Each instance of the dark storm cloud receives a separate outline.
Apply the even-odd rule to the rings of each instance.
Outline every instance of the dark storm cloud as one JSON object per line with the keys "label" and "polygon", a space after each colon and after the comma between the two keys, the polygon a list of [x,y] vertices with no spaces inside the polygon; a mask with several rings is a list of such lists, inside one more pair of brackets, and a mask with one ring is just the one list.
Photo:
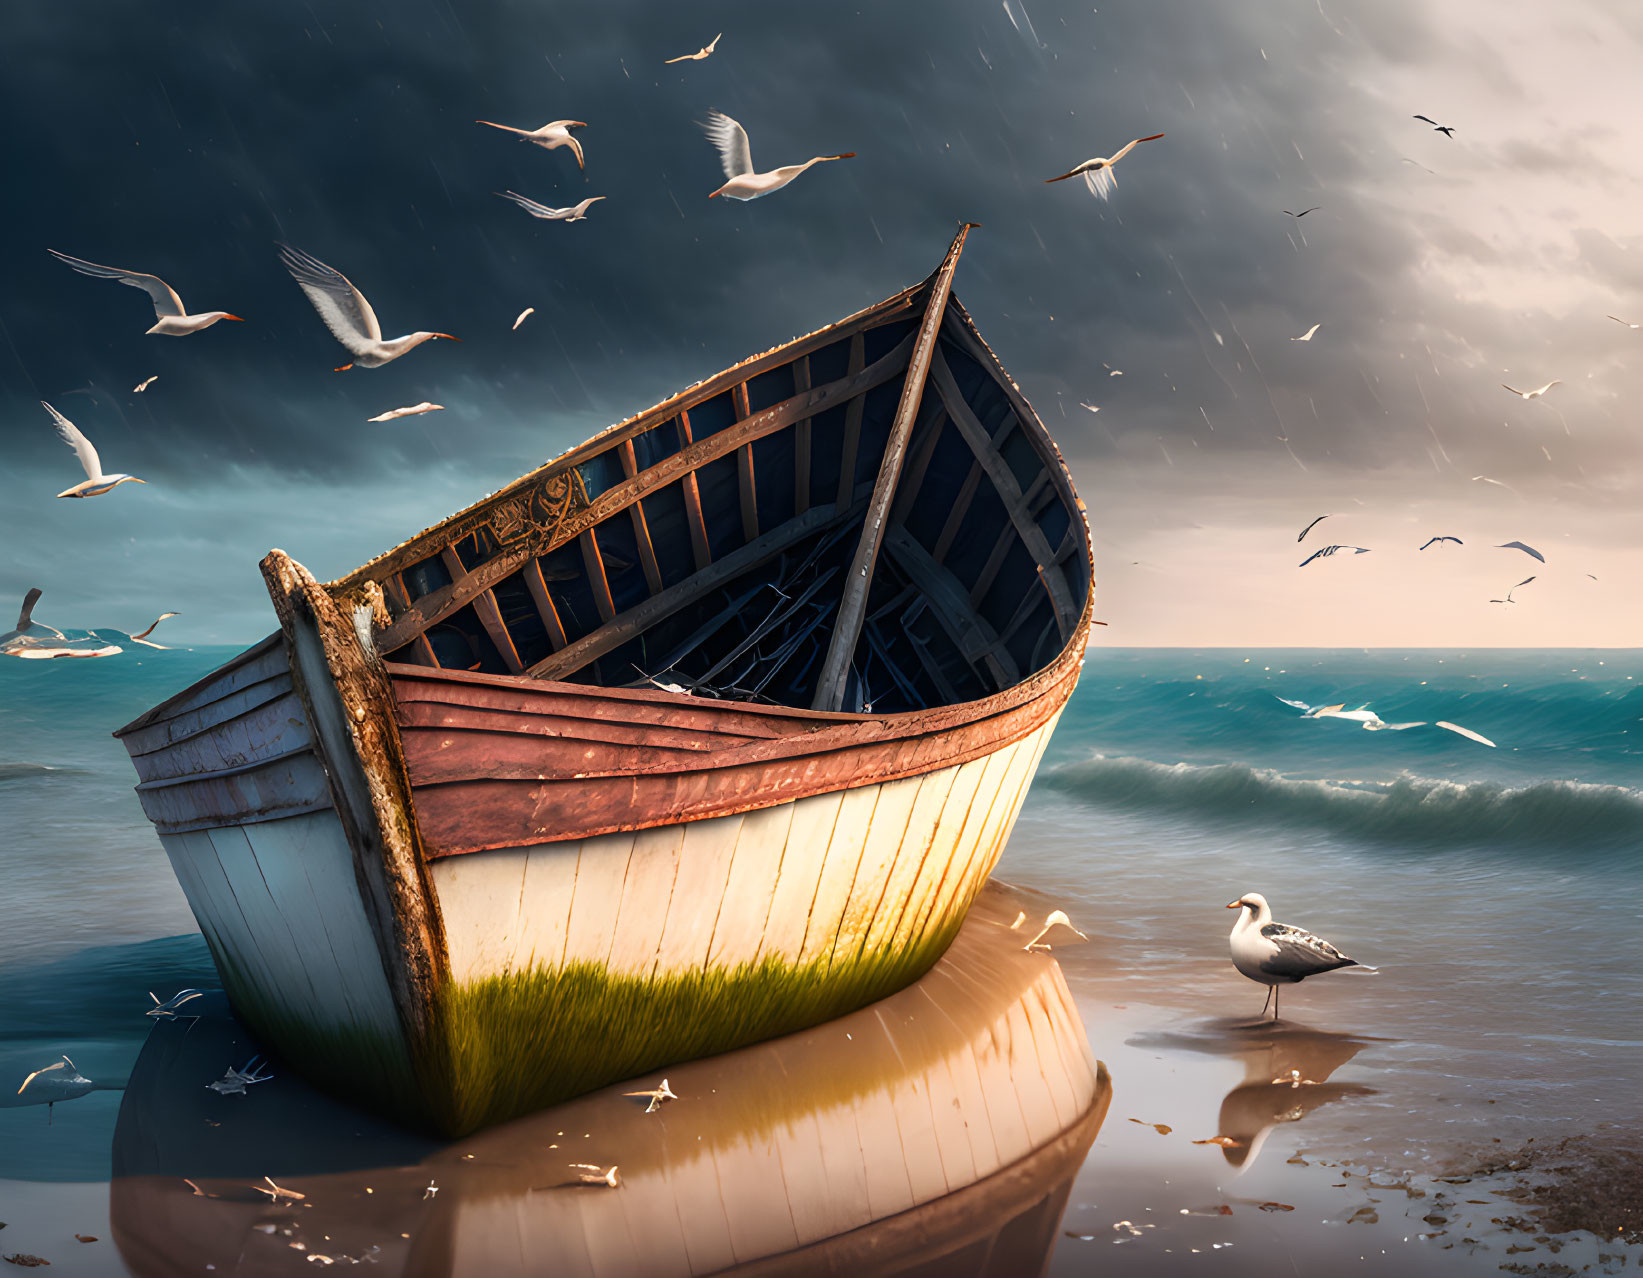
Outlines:
{"label": "dark storm cloud", "polygon": [[[857,309],[928,273],[960,220],[978,220],[956,289],[1082,474],[1170,446],[1252,467],[1433,465],[1530,481],[1547,467],[1526,432],[1502,437],[1497,369],[1551,360],[1532,324],[1496,299],[1423,295],[1415,286],[1433,250],[1487,264],[1502,246],[1455,216],[1421,226],[1397,207],[1403,183],[1441,191],[1460,152],[1408,115],[1433,103],[1387,103],[1358,89],[1365,67],[1510,76],[1491,49],[1447,45],[1413,4],[1240,6],[1197,0],[1101,5],[983,0],[865,5],[376,3],[271,3],[168,10],[108,3],[9,10],[0,76],[12,192],[4,217],[8,286],[0,300],[0,430],[14,473],[6,496],[36,512],[77,475],[35,401],[51,398],[90,434],[111,466],[146,475],[169,494],[150,533],[186,555],[205,534],[189,520],[233,510],[224,485],[267,483],[282,505],[259,505],[239,558],[338,525],[325,553],[368,554],[597,430],[744,356]],[[464,344],[431,343],[381,370],[328,371],[347,358],[276,261],[274,240],[287,240],[344,271],[371,300],[389,334],[439,328]],[[750,205],[705,198],[723,179],[696,124],[713,107],[742,121],[761,169],[846,149],[859,154]],[[184,340],[143,336],[152,318],[141,293],[72,274],[45,247],[163,276],[193,305],[246,316]],[[1125,159],[1110,204],[1046,177],[1158,130],[1169,135]],[[530,128],[563,116],[584,120],[588,168],[472,123],[481,118]],[[542,224],[492,194],[507,188],[555,205],[605,194],[581,224]],[[1470,161],[1554,176],[1558,159],[1543,141],[1502,146]],[[1612,404],[1565,451],[1576,467],[1618,426]],[[449,412],[379,427],[364,418],[427,398]],[[388,508],[381,494],[421,488],[448,504]],[[663,66],[723,30],[709,60]],[[1594,266],[1617,256],[1588,238]],[[1299,223],[1281,209],[1325,206]],[[52,561],[77,553],[68,530]]]}

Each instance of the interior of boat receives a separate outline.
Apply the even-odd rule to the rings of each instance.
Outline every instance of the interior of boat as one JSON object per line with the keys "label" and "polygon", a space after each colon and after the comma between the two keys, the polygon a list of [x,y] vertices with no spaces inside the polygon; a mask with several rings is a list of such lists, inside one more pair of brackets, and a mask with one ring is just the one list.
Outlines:
{"label": "interior of boat", "polygon": [[1084,514],[1053,441],[939,278],[931,279],[843,322],[738,365],[613,428],[328,587],[339,596],[372,582],[381,587],[390,623],[377,627],[377,648],[391,662],[619,687],[657,687],[704,696],[855,713],[898,713],[975,700],[1011,687],[1052,661],[1078,630],[1090,593],[1090,553]]}

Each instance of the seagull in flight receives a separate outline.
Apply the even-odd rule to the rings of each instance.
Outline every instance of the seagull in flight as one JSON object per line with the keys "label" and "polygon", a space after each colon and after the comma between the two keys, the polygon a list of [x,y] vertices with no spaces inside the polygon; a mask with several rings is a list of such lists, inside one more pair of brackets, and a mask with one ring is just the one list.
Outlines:
{"label": "seagull in flight", "polygon": [[1312,211],[1318,211],[1322,206],[1314,206],[1295,213],[1286,209],[1283,212],[1293,217],[1298,219],[1305,216]]}
{"label": "seagull in flight", "polygon": [[534,130],[526,130],[479,119],[476,123],[481,124],[514,134],[522,140],[550,150],[566,146],[570,147],[580,169],[585,169],[584,154],[580,143],[568,130],[585,127],[585,122],[570,120],[557,120]]}
{"label": "seagull in flight", "polygon": [[719,33],[710,43],[694,53],[666,60],[665,65],[677,63],[688,60],[704,60],[712,54],[723,33]]}
{"label": "seagull in flight", "polygon": [[160,650],[170,650],[167,646],[154,643],[147,638],[161,622],[181,614],[174,611],[167,611],[159,615],[149,627],[139,633],[127,636],[131,641]]}
{"label": "seagull in flight", "polygon": [[1318,550],[1301,562],[1298,566],[1303,568],[1316,559],[1331,556],[1340,551],[1351,550],[1356,554],[1369,553],[1371,548],[1367,548],[1345,545],[1329,545]]}
{"label": "seagull in flight", "polygon": [[1606,317],[1633,330],[1643,328],[1643,324],[1630,322],[1624,320],[1611,314]]}
{"label": "seagull in flight", "polygon": [[1165,134],[1161,133],[1132,140],[1111,157],[1093,157],[1061,175],[1045,180],[1046,184],[1062,181],[1077,176],[1082,176],[1089,191],[1101,200],[1107,200],[1116,183],[1112,168],[1120,160],[1141,143],[1163,138]]}
{"label": "seagull in flight", "polygon": [[1435,536],[1430,539],[1419,548],[1422,551],[1434,544],[1442,542],[1453,542],[1458,545],[1464,545],[1463,541],[1457,537],[1444,535],[1439,536]]}
{"label": "seagull in flight", "polygon": [[1515,600],[1512,597],[1512,592],[1536,579],[1536,576],[1532,576],[1517,583],[1513,587],[1509,589],[1504,599],[1492,599],[1488,602],[1502,604],[1515,604]]}
{"label": "seagull in flight", "polygon": [[140,393],[145,392],[147,388],[157,380],[158,375],[152,375],[142,381],[133,388],[133,393]]}
{"label": "seagull in flight", "polygon": [[677,1095],[671,1091],[668,1078],[664,1078],[658,1087],[622,1094],[628,1097],[649,1098],[649,1103],[644,1112],[648,1114],[657,1111],[664,1102],[678,1099]]}
{"label": "seagull in flight", "polygon": [[517,330],[527,317],[535,313],[535,307],[527,307],[517,316],[512,326],[512,330]]}
{"label": "seagull in flight", "polygon": [[853,152],[813,157],[802,164],[786,166],[762,173],[755,171],[751,160],[749,139],[744,128],[737,121],[717,111],[710,111],[708,121],[700,126],[719,153],[723,171],[727,181],[719,188],[709,194],[709,199],[720,196],[741,201],[749,201],[781,189],[815,164],[855,157]]}
{"label": "seagull in flight", "polygon": [[607,198],[602,196],[589,197],[572,206],[560,208],[552,208],[511,191],[496,193],[502,198],[508,198],[536,218],[546,220],[560,220],[568,223],[585,220],[586,214],[592,203]]}
{"label": "seagull in flight", "polygon": [[437,338],[455,341],[461,340],[445,333],[418,331],[392,339],[384,339],[378,318],[361,292],[341,273],[308,254],[281,243],[281,260],[334,336],[354,357],[353,361],[333,371],[345,371],[356,366],[373,369],[388,363],[424,342]]}
{"label": "seagull in flight", "polygon": [[1282,703],[1304,711],[1301,717],[1315,719],[1334,718],[1357,722],[1366,730],[1377,731],[1381,730],[1400,731],[1426,726],[1426,721],[1398,723],[1389,723],[1383,720],[1373,711],[1364,706],[1354,710],[1346,710],[1343,703],[1331,705],[1313,706],[1301,701],[1277,697]]}
{"label": "seagull in flight", "polygon": [[147,483],[136,476],[121,472],[104,474],[97,450],[77,427],[48,403],[40,401],[52,417],[57,434],[75,453],[87,476],[85,480],[56,495],[60,498],[86,498],[105,494],[125,481]]}
{"label": "seagull in flight", "polygon": [[1296,337],[1292,337],[1288,340],[1303,342],[1309,342],[1321,326],[1321,324],[1314,324],[1303,335]]}
{"label": "seagull in flight", "polygon": [[1534,390],[1524,391],[1513,388],[1506,384],[1500,384],[1506,389],[1513,394],[1526,401],[1542,397],[1553,387],[1561,383],[1561,379],[1555,379]]}
{"label": "seagull in flight", "polygon": [[1443,133],[1448,137],[1452,138],[1454,130],[1453,126],[1445,126],[1437,124],[1437,122],[1423,115],[1417,114],[1411,117],[1433,125],[1435,131]]}
{"label": "seagull in flight", "polygon": [[1492,748],[1498,748],[1495,742],[1480,734],[1456,724],[1446,721],[1436,721],[1434,726],[1447,730]]}
{"label": "seagull in flight", "polygon": [[404,417],[423,414],[435,411],[444,411],[444,406],[432,403],[428,401],[423,401],[415,405],[393,409],[367,419],[368,422],[384,422]]}
{"label": "seagull in flight", "polygon": [[1302,529],[1297,538],[1297,543],[1301,542],[1310,531],[1317,523],[1330,516],[1327,514],[1322,516],[1317,517]]}
{"label": "seagull in flight", "polygon": [[1233,965],[1245,977],[1269,987],[1267,1003],[1263,1004],[1262,1017],[1270,1003],[1275,1021],[1278,1017],[1278,989],[1282,984],[1297,983],[1310,976],[1361,964],[1341,953],[1334,945],[1307,931],[1274,921],[1266,899],[1260,893],[1246,893],[1225,908],[1241,910],[1229,937]]}
{"label": "seagull in flight", "polygon": [[155,309],[156,323],[146,331],[148,335],[183,336],[201,331],[224,319],[243,323],[242,318],[224,311],[214,311],[193,315],[188,314],[178,294],[157,276],[96,264],[48,249],[49,253],[81,274],[98,278],[112,279],[148,293]]}
{"label": "seagull in flight", "polygon": [[1545,556],[1532,547],[1520,541],[1514,541],[1498,545],[1494,548],[1507,548],[1520,550],[1542,563],[1546,563]]}
{"label": "seagull in flight", "polygon": [[59,630],[32,619],[32,611],[43,592],[36,586],[28,590],[24,597],[16,628],[10,632],[0,633],[0,655],[32,660],[66,658],[95,658],[116,655],[124,650],[117,645],[103,644],[95,647],[73,646],[84,640],[71,640]]}

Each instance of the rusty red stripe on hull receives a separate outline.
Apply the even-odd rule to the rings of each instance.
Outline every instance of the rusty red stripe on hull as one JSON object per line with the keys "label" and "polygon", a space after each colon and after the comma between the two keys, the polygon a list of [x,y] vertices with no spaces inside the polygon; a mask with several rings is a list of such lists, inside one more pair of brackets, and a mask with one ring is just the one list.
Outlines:
{"label": "rusty red stripe on hull", "polygon": [[[530,687],[505,677],[429,675],[420,668],[391,666],[402,712],[401,730],[423,844],[432,858],[695,821],[786,803],[803,797],[914,776],[989,755],[1031,733],[1058,712],[1075,686],[1082,654],[1070,648],[1055,663],[1021,685],[984,700],[912,714],[880,717],[784,711],[769,715],[743,703],[681,703],[675,695],[642,692],[614,700],[608,690],[589,689],[588,708],[606,716],[625,708],[648,717],[656,708],[704,718],[755,715],[768,723],[790,720],[789,732],[739,744],[727,735],[718,750],[655,750],[626,743],[520,733],[516,728],[522,703],[536,697],[574,700],[565,685]],[[442,727],[426,707],[431,698],[448,689],[471,711],[497,702],[494,729]]]}

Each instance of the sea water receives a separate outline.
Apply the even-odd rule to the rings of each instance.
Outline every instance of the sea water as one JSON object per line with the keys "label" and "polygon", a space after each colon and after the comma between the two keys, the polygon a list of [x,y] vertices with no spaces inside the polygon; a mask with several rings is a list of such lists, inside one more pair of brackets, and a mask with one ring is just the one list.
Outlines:
{"label": "sea water", "polygon": [[[1113,1071],[1114,1105],[1072,1197],[1053,1269],[1079,1273],[1092,1247],[1123,1246],[1160,1263],[1234,1239],[1226,1219],[1196,1215],[1204,1202],[1288,1197],[1318,1208],[1310,1225],[1275,1212],[1217,1262],[1225,1273],[1279,1240],[1290,1255],[1326,1259],[1369,1240],[1381,1251],[1411,1228],[1343,1224],[1374,1195],[1372,1177],[1437,1176],[1501,1148],[1640,1125],[1643,1034],[1643,655],[1610,651],[1212,651],[1092,649],[997,874],[1024,889],[1030,909],[1064,908],[1091,940],[1055,950],[1082,1009],[1094,1051]],[[64,1054],[105,1088],[57,1107],[53,1117],[0,1100],[0,1182],[93,1182],[106,1177],[120,1085],[144,1040],[149,993],[216,984],[208,954],[132,787],[136,778],[113,730],[220,664],[233,649],[137,651],[90,662],[0,662],[0,1088]],[[1248,890],[1265,893],[1278,919],[1318,932],[1377,973],[1334,972],[1284,992],[1279,1036],[1251,1029],[1266,992],[1229,967],[1227,903]],[[1297,1100],[1241,1159],[1193,1141],[1217,1135],[1243,1082],[1298,1061]],[[1279,699],[1372,708],[1384,721],[1426,726],[1373,733],[1348,720],[1309,719]],[[1451,1265],[1442,1227],[1416,1223],[1428,1255]],[[1431,725],[1444,719],[1493,740],[1494,748]],[[1398,1221],[1433,1213],[1403,1203]]]}

